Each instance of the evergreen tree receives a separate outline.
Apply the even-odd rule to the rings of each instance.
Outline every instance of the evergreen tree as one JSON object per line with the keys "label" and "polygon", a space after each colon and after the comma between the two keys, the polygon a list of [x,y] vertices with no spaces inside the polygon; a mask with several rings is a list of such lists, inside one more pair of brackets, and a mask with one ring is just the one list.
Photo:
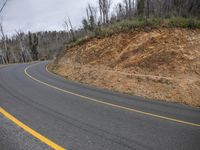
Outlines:
{"label": "evergreen tree", "polygon": [[137,10],[138,8],[138,14],[139,16],[143,16],[144,15],[145,1],[146,0],[139,0],[138,3]]}
{"label": "evergreen tree", "polygon": [[90,21],[89,19],[90,24],[89,28],[90,26],[90,31],[94,31],[95,25],[95,23],[94,16],[90,16]]}
{"label": "evergreen tree", "polygon": [[87,31],[89,28],[88,21],[85,19],[83,19],[82,22],[84,30]]}
{"label": "evergreen tree", "polygon": [[34,33],[35,34],[31,34],[29,31],[28,35],[29,39],[29,47],[31,51],[33,61],[34,60],[38,60],[38,53],[37,49],[38,43],[38,38],[36,34]]}

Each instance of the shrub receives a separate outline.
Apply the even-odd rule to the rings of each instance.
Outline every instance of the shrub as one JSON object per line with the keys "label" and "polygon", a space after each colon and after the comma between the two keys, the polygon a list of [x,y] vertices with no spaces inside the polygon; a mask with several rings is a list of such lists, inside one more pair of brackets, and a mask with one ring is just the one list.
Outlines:
{"label": "shrub", "polygon": [[176,27],[187,28],[188,26],[188,20],[184,18],[181,17],[178,17],[170,19],[169,24],[170,27]]}
{"label": "shrub", "polygon": [[200,21],[194,18],[187,18],[178,17],[170,19],[169,24],[170,27],[174,27],[187,28],[193,29],[198,28],[200,28]]}
{"label": "shrub", "polygon": [[83,44],[89,40],[94,37],[99,38],[107,37],[112,35],[116,33],[125,32],[129,32],[136,29],[137,28],[152,27],[170,27],[189,28],[191,29],[200,28],[200,20],[198,20],[194,18],[188,18],[178,17],[163,19],[159,18],[155,18],[151,17],[153,18],[139,18],[127,19],[119,21],[113,22],[110,24],[109,24],[98,26],[95,27],[93,33],[85,37],[80,38],[75,40],[68,44],[68,48],[76,45],[80,45]]}

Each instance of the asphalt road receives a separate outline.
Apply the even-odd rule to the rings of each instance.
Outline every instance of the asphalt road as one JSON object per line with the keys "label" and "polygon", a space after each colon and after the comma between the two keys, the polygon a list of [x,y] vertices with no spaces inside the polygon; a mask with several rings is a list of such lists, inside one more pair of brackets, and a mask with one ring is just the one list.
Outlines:
{"label": "asphalt road", "polygon": [[[48,62],[40,62],[36,64],[19,64],[0,68],[0,106],[19,120],[34,130],[61,146],[69,150],[147,150],[186,150],[190,149],[195,150],[200,150],[200,120],[200,109],[188,106],[146,99],[135,96],[129,96],[109,91],[72,82],[51,74],[44,69]],[[40,141],[41,140],[32,136],[4,116],[0,115],[0,149],[45,149],[51,148]],[[24,72],[26,67],[27,74]]]}

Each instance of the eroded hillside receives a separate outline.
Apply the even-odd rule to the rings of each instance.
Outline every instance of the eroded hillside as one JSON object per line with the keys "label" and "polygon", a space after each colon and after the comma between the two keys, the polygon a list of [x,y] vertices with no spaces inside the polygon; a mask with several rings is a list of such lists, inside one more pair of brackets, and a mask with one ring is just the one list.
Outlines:
{"label": "eroded hillside", "polygon": [[176,29],[164,29],[154,29],[148,32],[142,31],[136,31],[129,33],[120,33],[107,38],[99,39],[95,38],[84,44],[75,46],[72,48],[66,50],[65,55],[57,59],[51,67],[52,71],[69,79],[96,86],[122,92],[125,93],[163,100],[188,104],[195,106],[200,106],[200,30]]}

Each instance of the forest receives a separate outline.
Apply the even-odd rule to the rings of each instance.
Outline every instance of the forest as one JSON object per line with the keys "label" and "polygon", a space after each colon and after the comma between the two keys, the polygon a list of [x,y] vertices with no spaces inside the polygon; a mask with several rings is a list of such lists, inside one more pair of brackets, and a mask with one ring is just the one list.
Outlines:
{"label": "forest", "polygon": [[[87,8],[85,10],[85,16],[82,21],[82,28],[78,28],[74,27],[69,17],[63,22],[64,30],[62,31],[44,31],[33,33],[30,32],[26,33],[20,30],[16,30],[16,34],[11,37],[5,36],[3,22],[0,22],[0,38],[1,36],[0,45],[0,63],[7,63],[26,62],[38,60],[54,59],[58,53],[67,47],[75,45],[83,42],[91,38],[96,37],[100,38],[108,36],[120,32],[129,31],[138,29],[145,30],[150,30],[151,28],[160,27],[175,28],[173,27],[184,28],[188,28],[192,29],[196,28],[200,28],[200,0],[121,0],[123,1],[115,5],[114,0],[96,0],[96,6],[88,2]],[[6,0],[4,4],[0,9],[0,14],[7,2]]]}

